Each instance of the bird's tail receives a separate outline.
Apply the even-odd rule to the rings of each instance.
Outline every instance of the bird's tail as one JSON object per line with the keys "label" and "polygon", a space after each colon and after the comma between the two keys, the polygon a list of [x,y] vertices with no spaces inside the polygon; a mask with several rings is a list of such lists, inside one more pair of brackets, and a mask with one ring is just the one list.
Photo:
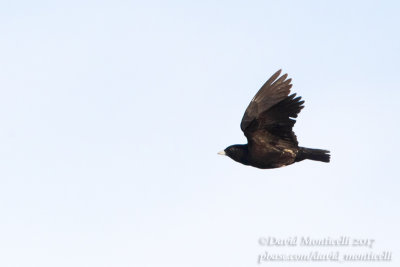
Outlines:
{"label": "bird's tail", "polygon": [[296,161],[301,161],[305,159],[307,159],[324,162],[330,162],[330,151],[326,150],[300,147],[299,153],[298,154],[296,158]]}

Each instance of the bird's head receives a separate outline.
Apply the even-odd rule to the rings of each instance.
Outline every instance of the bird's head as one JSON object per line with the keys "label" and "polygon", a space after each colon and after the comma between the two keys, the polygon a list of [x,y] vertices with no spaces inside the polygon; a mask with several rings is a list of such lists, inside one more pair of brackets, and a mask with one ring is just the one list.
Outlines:
{"label": "bird's head", "polygon": [[223,151],[218,152],[219,155],[225,155],[238,162],[245,164],[247,163],[247,156],[248,152],[247,145],[231,145],[223,150]]}

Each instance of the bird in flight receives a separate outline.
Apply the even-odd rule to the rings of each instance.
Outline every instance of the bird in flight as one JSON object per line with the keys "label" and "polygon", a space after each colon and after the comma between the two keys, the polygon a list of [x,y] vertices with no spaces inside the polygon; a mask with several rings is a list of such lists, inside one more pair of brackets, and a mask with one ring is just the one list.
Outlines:
{"label": "bird in flight", "polygon": [[307,159],[317,161],[326,162],[330,162],[330,151],[326,150],[300,147],[295,134],[292,130],[299,112],[304,108],[304,101],[295,94],[290,94],[290,90],[292,86],[291,79],[287,79],[287,74],[280,76],[282,70],[279,70],[271,76],[256,94],[248,106],[241,121],[241,129],[248,140],[248,144],[232,145],[217,154],[227,156],[240,163],[263,169],[279,168],[285,166]]}

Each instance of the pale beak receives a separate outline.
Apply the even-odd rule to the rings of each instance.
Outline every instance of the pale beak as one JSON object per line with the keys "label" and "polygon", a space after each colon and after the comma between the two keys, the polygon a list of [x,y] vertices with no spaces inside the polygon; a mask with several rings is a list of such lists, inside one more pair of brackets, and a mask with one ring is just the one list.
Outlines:
{"label": "pale beak", "polygon": [[225,151],[221,151],[216,154],[222,155],[226,155]]}

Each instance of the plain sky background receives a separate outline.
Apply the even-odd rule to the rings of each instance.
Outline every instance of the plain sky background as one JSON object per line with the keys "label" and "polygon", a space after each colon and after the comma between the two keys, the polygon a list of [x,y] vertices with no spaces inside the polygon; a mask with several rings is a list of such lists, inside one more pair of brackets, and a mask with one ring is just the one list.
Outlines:
{"label": "plain sky background", "polygon": [[[399,167],[399,140],[400,3],[395,1],[68,1],[0,1],[0,267],[163,266],[257,266],[258,255],[264,251],[297,253],[303,249],[267,248],[258,245],[258,238],[272,236],[284,238],[296,236],[372,238],[376,240],[374,249],[343,249],[347,252],[393,251],[393,261],[384,266],[398,266],[400,262]],[[246,142],[239,126],[242,115],[250,100],[265,80],[280,67],[293,78],[293,91],[304,97],[306,104],[294,129],[302,146],[331,149],[331,164],[307,161],[280,169],[262,170],[241,165],[216,153],[231,144]],[[361,263],[344,264],[330,263],[280,263],[264,266],[382,266],[382,263]]]}

